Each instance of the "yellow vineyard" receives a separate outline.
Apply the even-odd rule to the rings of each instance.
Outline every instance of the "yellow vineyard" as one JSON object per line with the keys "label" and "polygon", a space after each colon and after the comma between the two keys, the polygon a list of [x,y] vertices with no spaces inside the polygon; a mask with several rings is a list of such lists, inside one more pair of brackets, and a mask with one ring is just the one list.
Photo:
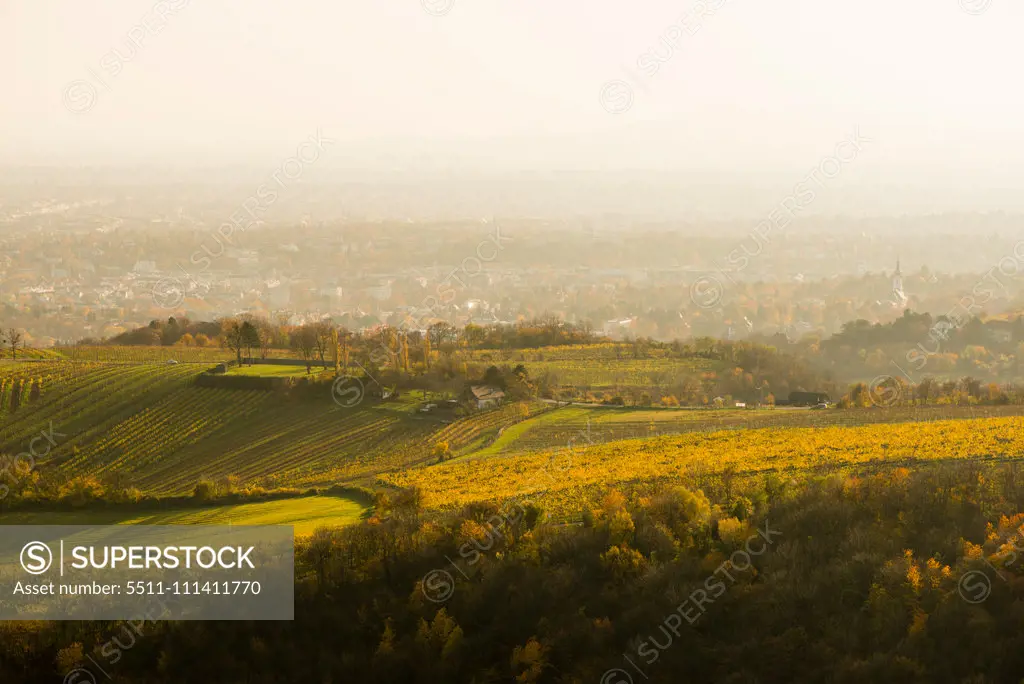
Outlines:
{"label": "yellow vineyard", "polygon": [[1014,458],[1024,453],[1024,416],[986,419],[822,428],[780,428],[679,435],[613,442],[588,447],[581,439],[573,447],[512,456],[464,460],[380,476],[384,483],[403,487],[416,486],[423,490],[425,505],[436,508],[457,508],[471,502],[525,497],[540,503],[549,513],[560,518],[573,518],[608,489],[667,482],[697,473],[719,473],[728,469],[742,475],[769,471],[790,472],[884,465],[913,465],[944,460]]}

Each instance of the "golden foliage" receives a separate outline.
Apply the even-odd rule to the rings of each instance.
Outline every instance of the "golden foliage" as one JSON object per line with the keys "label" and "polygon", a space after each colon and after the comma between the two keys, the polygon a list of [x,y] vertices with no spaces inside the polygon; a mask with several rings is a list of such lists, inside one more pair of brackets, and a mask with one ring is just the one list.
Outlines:
{"label": "golden foliage", "polygon": [[893,487],[906,487],[909,469],[918,464],[936,461],[1009,458],[1024,451],[1024,418],[1020,417],[817,428],[781,428],[689,434],[613,442],[571,450],[547,450],[512,456],[450,462],[439,466],[382,475],[383,482],[401,487],[420,486],[427,507],[456,509],[473,501],[496,500],[528,495],[556,517],[574,517],[600,500],[611,487],[623,487],[641,482],[671,484],[693,470],[720,473],[731,467],[739,476],[768,472],[825,472],[853,466],[890,465],[903,466],[889,476]]}

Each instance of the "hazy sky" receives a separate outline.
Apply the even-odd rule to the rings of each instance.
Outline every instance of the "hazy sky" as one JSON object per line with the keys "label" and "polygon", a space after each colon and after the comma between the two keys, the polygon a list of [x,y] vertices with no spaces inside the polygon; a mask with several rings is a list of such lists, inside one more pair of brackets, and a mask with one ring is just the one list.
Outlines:
{"label": "hazy sky", "polygon": [[[284,157],[319,127],[351,161],[385,153],[414,161],[424,155],[489,163],[579,168],[793,169],[794,174],[813,165],[856,128],[873,140],[848,173],[966,174],[991,180],[1024,168],[1024,100],[1017,75],[1024,58],[1024,4],[1017,0],[758,0],[552,2],[548,0],[407,0],[355,1],[129,0],[0,0],[3,102],[0,112],[0,163],[171,162],[187,166]],[[652,75],[655,49],[663,60]]]}

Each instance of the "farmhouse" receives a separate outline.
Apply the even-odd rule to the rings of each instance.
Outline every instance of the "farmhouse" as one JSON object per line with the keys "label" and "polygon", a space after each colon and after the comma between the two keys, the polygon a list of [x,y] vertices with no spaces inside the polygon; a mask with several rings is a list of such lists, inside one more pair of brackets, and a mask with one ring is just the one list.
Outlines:
{"label": "farmhouse", "polygon": [[505,398],[505,392],[498,387],[486,385],[475,385],[470,387],[471,399],[476,402],[477,409],[489,408],[501,404]]}

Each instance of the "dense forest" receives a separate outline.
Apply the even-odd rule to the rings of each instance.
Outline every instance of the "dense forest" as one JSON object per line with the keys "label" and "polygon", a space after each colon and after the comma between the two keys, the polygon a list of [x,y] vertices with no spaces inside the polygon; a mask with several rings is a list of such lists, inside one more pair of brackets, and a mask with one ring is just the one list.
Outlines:
{"label": "dense forest", "polygon": [[968,376],[999,381],[1018,380],[1024,376],[1024,316],[992,318],[953,313],[935,316],[906,310],[901,317],[890,323],[882,324],[859,319],[843,324],[841,331],[824,339],[806,339],[799,346],[799,354],[817,367],[847,379],[871,378],[880,373],[898,375],[915,384],[927,377],[943,380]]}
{"label": "dense forest", "polygon": [[974,683],[1019,681],[1024,666],[1020,626],[1024,576],[1018,553],[1024,528],[1024,477],[1016,465],[967,464],[909,472],[902,469],[795,481],[777,473],[746,481],[718,476],[685,480],[653,496],[629,499],[614,491],[576,527],[548,524],[544,512],[525,499],[504,510],[476,504],[449,518],[424,513],[415,490],[381,496],[374,517],[354,527],[316,533],[297,550],[296,621],[289,623],[88,622],[2,625],[0,671],[4,681],[51,682],[77,668],[94,673],[98,664],[120,682],[504,682],[867,682]]}

